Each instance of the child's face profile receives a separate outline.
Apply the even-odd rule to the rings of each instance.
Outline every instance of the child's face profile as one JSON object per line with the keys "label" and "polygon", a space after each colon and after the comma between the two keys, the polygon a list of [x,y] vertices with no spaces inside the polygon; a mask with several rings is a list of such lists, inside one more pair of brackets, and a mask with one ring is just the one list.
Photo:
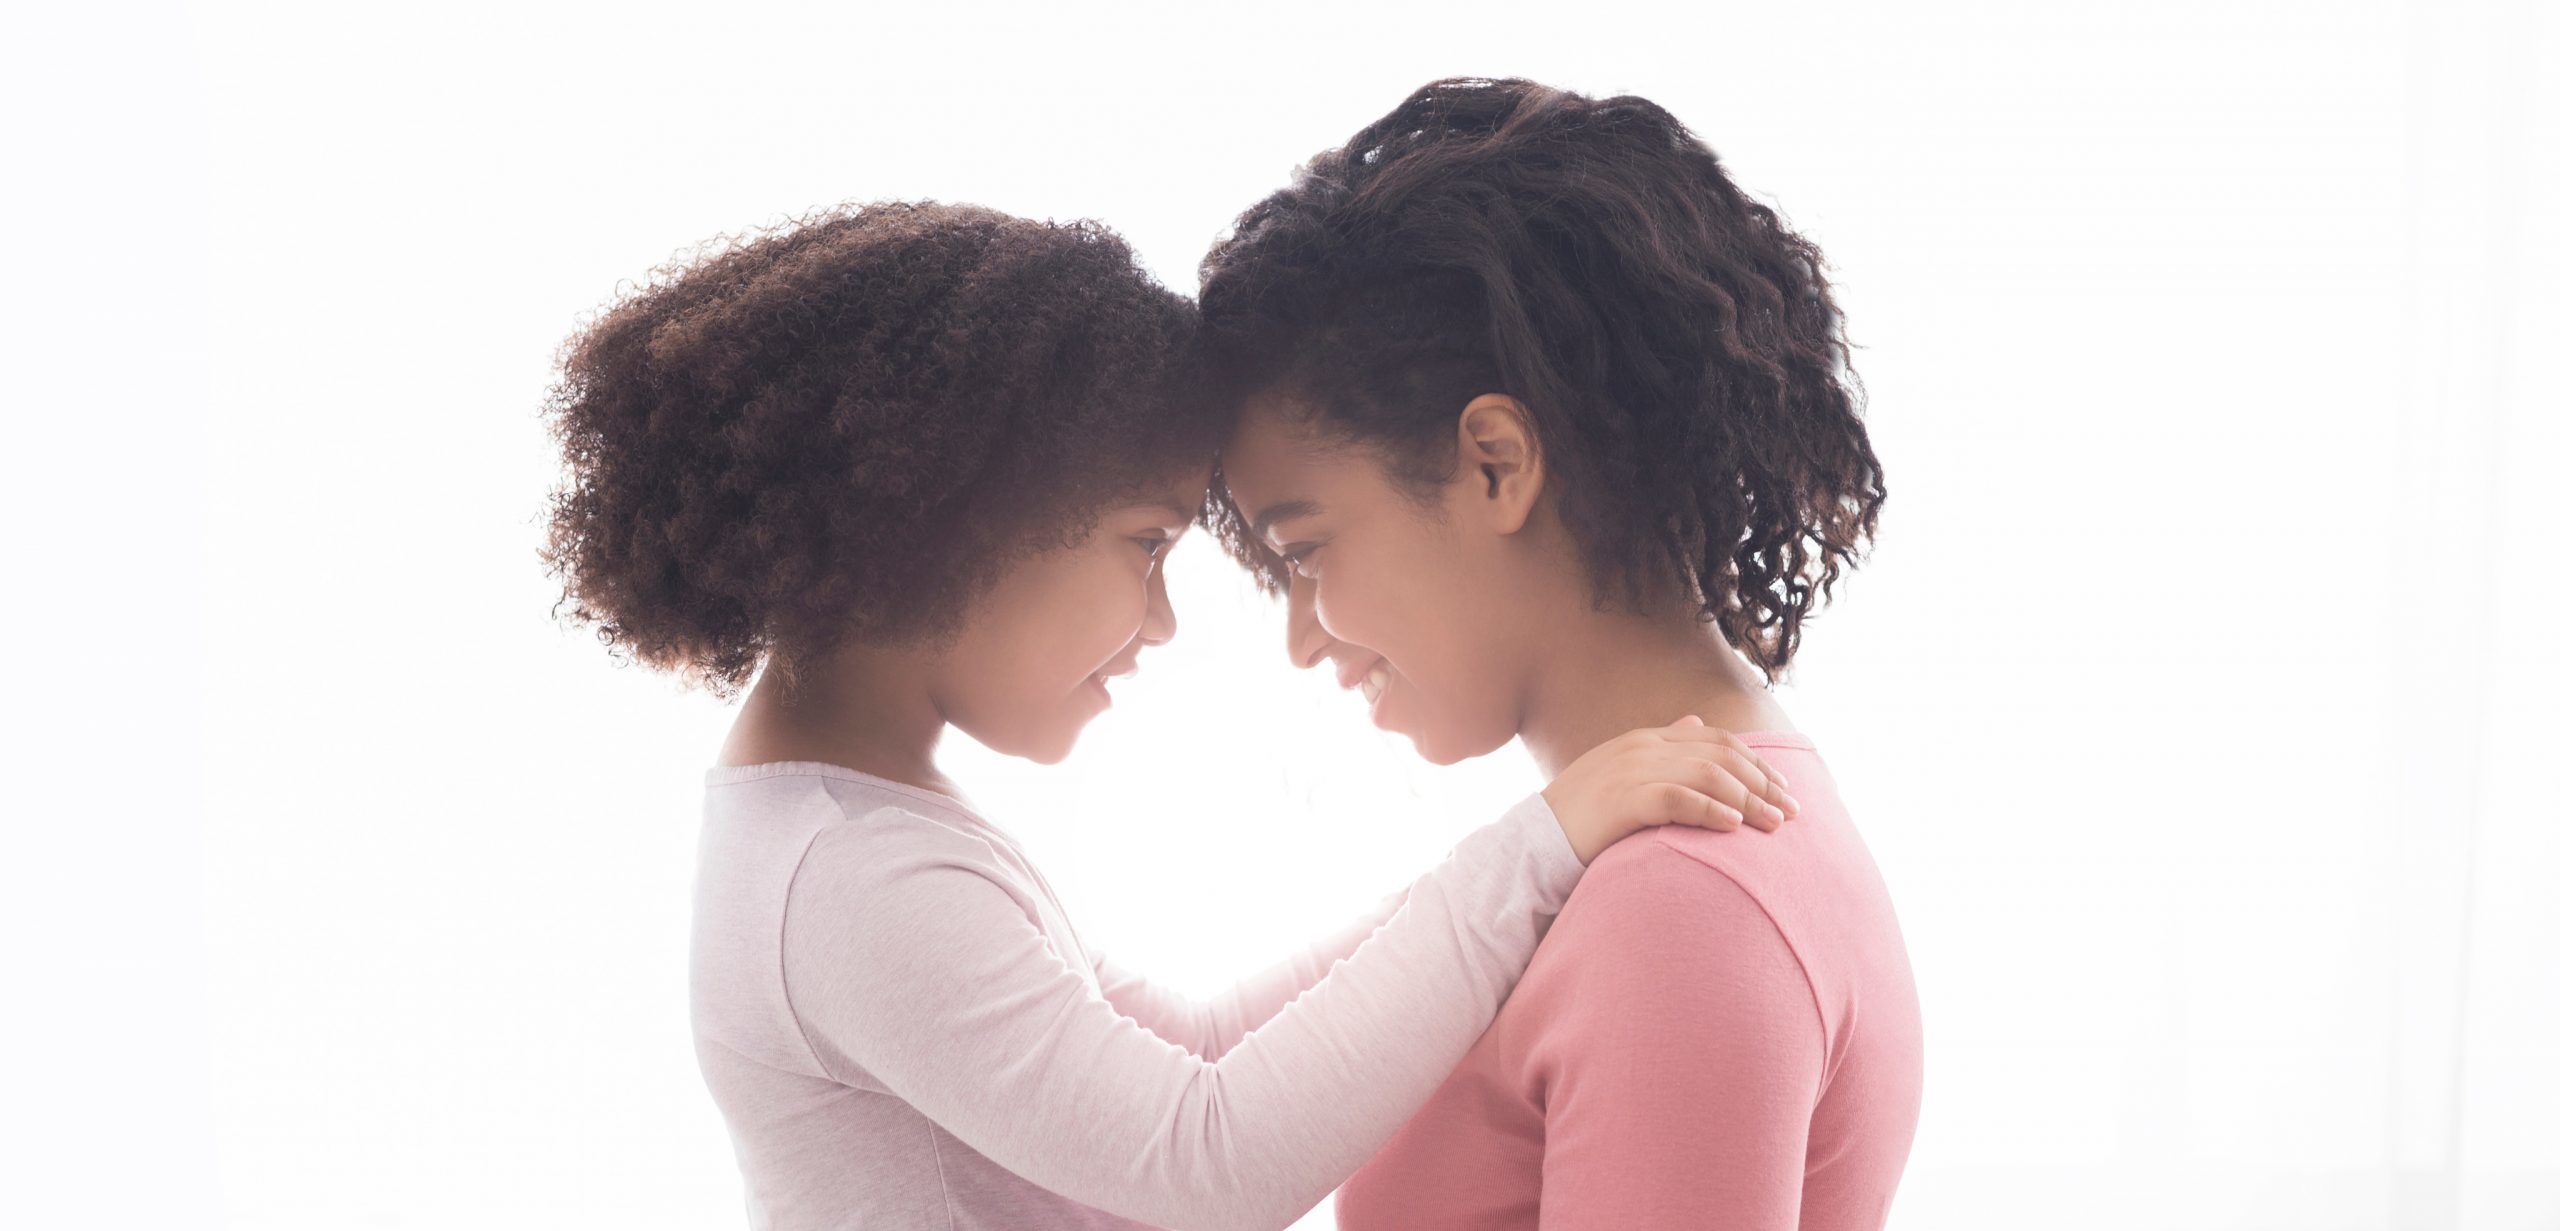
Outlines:
{"label": "child's face profile", "polygon": [[1140,650],[1169,641],[1177,628],[1161,565],[1173,542],[1188,528],[1206,496],[1206,464],[1142,498],[1102,513],[1092,531],[1077,543],[1016,562],[976,605],[951,649],[942,657],[935,690],[945,719],[991,749],[1048,765],[1064,759],[1087,723],[1110,704],[1106,680],[1135,671]]}

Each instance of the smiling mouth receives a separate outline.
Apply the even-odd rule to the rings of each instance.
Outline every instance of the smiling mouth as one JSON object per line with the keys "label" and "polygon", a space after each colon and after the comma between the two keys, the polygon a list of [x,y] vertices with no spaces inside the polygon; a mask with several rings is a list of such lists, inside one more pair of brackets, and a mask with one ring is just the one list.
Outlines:
{"label": "smiling mouth", "polygon": [[1136,675],[1138,666],[1134,659],[1128,665],[1115,670],[1107,668],[1091,674],[1088,678],[1087,683],[1108,698],[1109,694],[1108,684],[1111,680]]}
{"label": "smiling mouth", "polygon": [[1358,687],[1369,704],[1374,707],[1387,685],[1389,676],[1386,666],[1382,662],[1372,666],[1368,674],[1359,681]]}

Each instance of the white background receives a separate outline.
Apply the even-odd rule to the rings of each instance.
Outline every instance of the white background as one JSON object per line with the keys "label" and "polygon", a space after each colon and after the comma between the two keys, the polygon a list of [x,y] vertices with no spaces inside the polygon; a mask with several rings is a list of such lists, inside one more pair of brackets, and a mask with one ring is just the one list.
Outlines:
{"label": "white background", "polygon": [[[20,15],[0,57],[10,176],[5,471],[14,752],[0,885],[8,1075],[0,1097],[0,1224],[50,1227],[431,1228],[740,1226],[736,1175],[685,1035],[682,950],[699,782],[728,714],[553,626],[535,549],[554,460],[536,413],[556,344],[623,281],[697,241],[845,199],[923,196],[1116,224],[1175,288],[1235,212],[1434,75],[1511,74],[1664,102],[1832,256],[1891,489],[1879,551],[1812,626],[1784,705],[1829,760],[1894,889],[1928,1014],[1927,1108],[1892,1220],[1897,1228],[2560,1228],[2560,807],[2551,784],[2555,266],[2555,17],[2518,2],[2109,4],[1068,7],[194,6]],[[1538,782],[1518,749],[1447,772],[1424,766],[1322,678],[1284,665],[1278,614],[1198,540],[1170,559],[1182,630],[1054,771],[956,748],[948,765],[1050,868],[1087,934],[1136,965],[1204,993],[1338,923]]]}

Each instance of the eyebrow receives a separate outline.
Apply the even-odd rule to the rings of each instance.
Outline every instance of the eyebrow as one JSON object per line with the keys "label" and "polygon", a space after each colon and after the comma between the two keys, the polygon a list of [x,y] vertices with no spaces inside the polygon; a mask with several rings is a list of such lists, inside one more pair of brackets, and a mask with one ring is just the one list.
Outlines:
{"label": "eyebrow", "polygon": [[1200,511],[1197,507],[1186,508],[1176,500],[1169,498],[1160,498],[1142,503],[1135,507],[1147,510],[1161,511],[1170,515],[1173,519],[1186,525],[1199,516]]}
{"label": "eyebrow", "polygon": [[1267,539],[1273,526],[1293,519],[1320,514],[1323,510],[1319,504],[1306,499],[1292,499],[1273,504],[1251,519],[1250,528],[1253,537]]}

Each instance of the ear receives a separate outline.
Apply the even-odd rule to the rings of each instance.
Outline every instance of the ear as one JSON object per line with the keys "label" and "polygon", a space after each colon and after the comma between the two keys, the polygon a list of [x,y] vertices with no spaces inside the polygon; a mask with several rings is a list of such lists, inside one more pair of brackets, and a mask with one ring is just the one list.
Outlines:
{"label": "ear", "polygon": [[1525,524],[1543,486],[1543,466],[1533,427],[1525,408],[1506,394],[1484,394],[1475,398],[1462,410],[1458,427],[1459,503],[1485,516],[1497,533],[1514,534]]}

